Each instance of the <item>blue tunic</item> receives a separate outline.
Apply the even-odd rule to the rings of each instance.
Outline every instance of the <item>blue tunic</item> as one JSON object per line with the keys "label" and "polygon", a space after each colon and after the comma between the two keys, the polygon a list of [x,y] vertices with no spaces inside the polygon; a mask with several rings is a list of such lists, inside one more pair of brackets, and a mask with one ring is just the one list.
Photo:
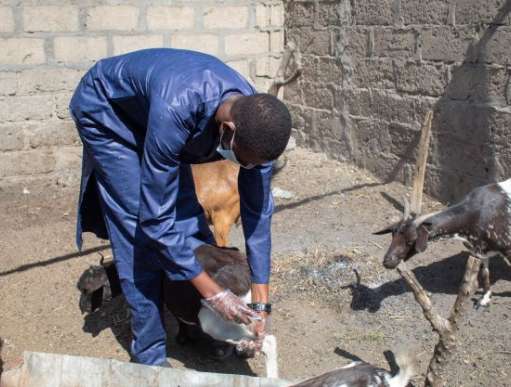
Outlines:
{"label": "blue tunic", "polygon": [[[256,92],[251,85],[236,72],[214,57],[190,51],[167,49],[150,49],[101,60],[83,77],[72,98],[70,108],[84,147],[77,231],[77,243],[81,249],[81,231],[91,231],[110,241],[123,292],[132,312],[132,331],[131,356],[139,363],[161,365],[166,359],[166,334],[162,317],[161,286],[164,272],[172,280],[189,280],[203,271],[193,252],[197,246],[213,239],[196,196],[189,164],[221,159],[216,151],[219,141],[215,113],[222,102],[236,94],[250,95]],[[270,227],[273,204],[270,188],[272,168],[270,163],[249,170],[241,168],[238,179],[241,215],[247,253],[254,283],[268,283],[270,269]]]}

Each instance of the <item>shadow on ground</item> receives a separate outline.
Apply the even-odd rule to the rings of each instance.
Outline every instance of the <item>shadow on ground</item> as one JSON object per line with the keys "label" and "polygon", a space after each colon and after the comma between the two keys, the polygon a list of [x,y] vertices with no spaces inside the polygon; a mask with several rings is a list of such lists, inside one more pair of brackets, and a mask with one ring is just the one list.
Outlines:
{"label": "shadow on ground", "polygon": [[[452,294],[457,294],[464,274],[466,258],[467,256],[465,252],[460,253],[432,263],[426,266],[421,266],[414,269],[413,272],[426,291],[431,293]],[[400,279],[387,282],[377,287],[370,288],[362,283],[354,284],[350,286],[352,293],[351,309],[356,311],[361,310],[366,310],[372,313],[377,312],[381,307],[384,300],[389,297],[394,296],[398,296],[410,291],[404,280]],[[501,279],[511,281],[511,268],[499,257],[494,257],[490,262],[491,284]],[[511,296],[511,292],[493,293],[494,299],[500,297],[507,297]]]}

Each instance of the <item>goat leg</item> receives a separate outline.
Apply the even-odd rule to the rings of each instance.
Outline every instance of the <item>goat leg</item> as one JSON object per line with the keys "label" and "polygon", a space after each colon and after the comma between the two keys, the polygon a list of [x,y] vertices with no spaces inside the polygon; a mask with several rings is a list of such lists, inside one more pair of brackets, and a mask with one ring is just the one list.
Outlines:
{"label": "goat leg", "polygon": [[482,298],[476,303],[476,308],[484,307],[488,306],[491,300],[491,296],[492,294],[490,282],[489,262],[489,258],[481,259],[480,270],[481,274],[482,274],[484,294]]}

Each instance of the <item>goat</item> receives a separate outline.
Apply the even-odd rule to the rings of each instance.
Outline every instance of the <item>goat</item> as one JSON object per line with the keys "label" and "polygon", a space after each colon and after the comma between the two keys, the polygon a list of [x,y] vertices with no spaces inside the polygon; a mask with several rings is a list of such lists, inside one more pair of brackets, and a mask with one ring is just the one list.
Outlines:
{"label": "goat", "polygon": [[407,386],[409,381],[414,374],[414,363],[408,355],[402,354],[398,354],[395,359],[399,367],[399,371],[394,377],[386,370],[362,361],[356,361],[344,367],[307,380],[290,387],[403,387]]}
{"label": "goat", "polygon": [[[226,247],[229,242],[229,235],[232,225],[238,223],[240,216],[240,201],[238,187],[238,178],[239,166],[227,160],[221,160],[213,162],[192,165],[192,173],[198,200],[204,211],[208,223],[213,226],[213,232],[216,243],[219,247]],[[287,163],[287,158],[284,156],[273,162],[273,176],[280,172]]]}
{"label": "goat", "polygon": [[484,294],[477,306],[485,306],[489,304],[491,295],[489,272],[489,258],[498,254],[502,255],[507,262],[511,255],[511,179],[502,182],[478,187],[465,196],[460,202],[441,211],[419,216],[410,215],[409,204],[405,199],[404,213],[401,221],[375,233],[377,235],[392,233],[392,241],[389,248],[384,257],[383,264],[388,269],[396,268],[402,260],[407,260],[416,254],[426,250],[428,241],[443,237],[452,237],[461,238],[471,254],[481,260]]}
{"label": "goat", "polygon": [[[202,305],[200,295],[193,285],[188,281],[172,281],[165,277],[163,281],[163,298],[165,305],[178,321],[179,329],[176,339],[178,343],[183,344],[201,338],[204,333],[211,338],[234,345],[241,356],[251,357],[255,355],[251,347],[247,348],[237,344],[242,344],[255,339],[254,335],[245,325],[232,323],[224,320],[217,314]],[[234,248],[221,248],[206,244],[199,247],[194,251],[204,270],[222,287],[229,289],[235,294],[249,303],[251,299],[250,290],[250,272],[246,257]],[[80,308],[82,312],[92,312],[101,307],[103,303],[121,294],[120,282],[116,268],[112,261],[106,263],[102,261],[100,266],[92,266],[83,273],[78,282],[77,286],[81,293],[80,300]],[[266,335],[263,340],[261,350],[266,358],[267,377],[277,378],[278,374],[276,340],[273,335]],[[219,355],[224,357],[230,352],[221,347]]]}

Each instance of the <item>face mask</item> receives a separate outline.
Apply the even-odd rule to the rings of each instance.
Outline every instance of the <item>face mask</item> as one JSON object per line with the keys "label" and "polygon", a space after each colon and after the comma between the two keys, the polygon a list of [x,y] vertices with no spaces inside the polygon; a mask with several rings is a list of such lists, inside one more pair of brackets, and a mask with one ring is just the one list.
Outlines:
{"label": "face mask", "polygon": [[222,147],[222,143],[223,131],[220,139],[220,143],[216,150],[224,159],[229,160],[234,163],[246,169],[250,169],[254,167],[255,166],[254,164],[250,164],[244,165],[238,160],[233,150],[234,134],[229,146],[230,149],[223,149]]}

